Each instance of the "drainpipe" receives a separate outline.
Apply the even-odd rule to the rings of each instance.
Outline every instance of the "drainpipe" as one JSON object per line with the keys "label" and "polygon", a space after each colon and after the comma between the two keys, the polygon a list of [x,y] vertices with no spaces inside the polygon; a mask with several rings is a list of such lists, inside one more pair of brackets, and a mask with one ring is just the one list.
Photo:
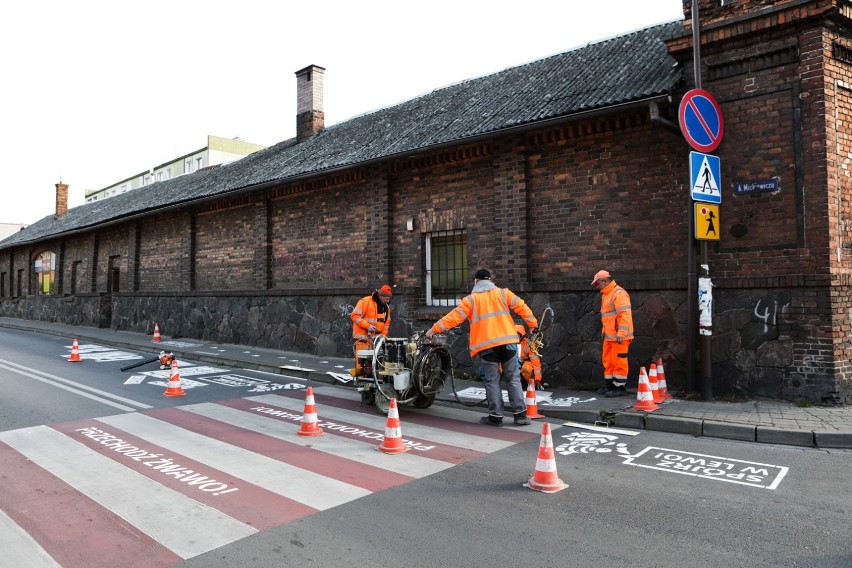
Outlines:
{"label": "drainpipe", "polygon": [[654,101],[649,103],[650,119],[653,124],[657,124],[676,134],[680,137],[682,137],[682,133],[679,125],[667,119],[660,116],[659,105]]}

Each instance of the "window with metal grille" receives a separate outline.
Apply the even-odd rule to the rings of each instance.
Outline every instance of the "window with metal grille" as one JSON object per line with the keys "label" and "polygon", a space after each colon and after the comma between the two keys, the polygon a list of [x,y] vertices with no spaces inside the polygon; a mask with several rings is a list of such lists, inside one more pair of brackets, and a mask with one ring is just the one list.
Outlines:
{"label": "window with metal grille", "polygon": [[468,293],[467,262],[467,237],[465,229],[430,233],[426,235],[426,304],[436,306],[450,306],[457,305],[462,298]]}

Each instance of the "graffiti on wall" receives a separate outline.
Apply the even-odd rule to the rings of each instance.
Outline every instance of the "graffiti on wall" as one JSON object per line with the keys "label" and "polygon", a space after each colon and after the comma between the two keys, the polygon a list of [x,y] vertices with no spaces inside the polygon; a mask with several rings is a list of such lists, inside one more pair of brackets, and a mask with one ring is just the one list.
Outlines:
{"label": "graffiti on wall", "polygon": [[804,319],[804,305],[799,301],[788,302],[780,304],[778,300],[767,300],[761,299],[756,304],[753,312],[756,319],[764,324],[764,333],[768,332],[770,326],[776,326],[779,320],[784,323],[789,325],[800,322]]}
{"label": "graffiti on wall", "polygon": [[346,341],[350,339],[352,335],[352,324],[351,315],[355,308],[351,305],[347,304],[340,304],[337,308],[339,315],[332,321],[330,332],[331,336],[334,341]]}

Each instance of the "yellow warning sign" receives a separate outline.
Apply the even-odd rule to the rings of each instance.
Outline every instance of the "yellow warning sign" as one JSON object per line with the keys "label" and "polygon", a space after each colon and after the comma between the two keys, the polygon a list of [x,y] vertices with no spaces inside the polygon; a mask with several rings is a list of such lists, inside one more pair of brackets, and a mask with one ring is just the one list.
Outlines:
{"label": "yellow warning sign", "polygon": [[695,215],[695,238],[698,240],[719,240],[719,205],[704,203],[694,203]]}

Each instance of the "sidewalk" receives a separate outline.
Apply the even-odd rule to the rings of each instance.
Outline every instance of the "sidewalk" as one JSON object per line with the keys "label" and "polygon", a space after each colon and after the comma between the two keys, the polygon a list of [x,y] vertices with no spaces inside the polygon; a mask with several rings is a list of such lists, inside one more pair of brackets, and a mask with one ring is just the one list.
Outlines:
{"label": "sidewalk", "polygon": [[[766,443],[811,447],[852,449],[852,406],[836,407],[798,407],[786,401],[752,401],[740,403],[716,402],[698,402],[672,398],[660,404],[660,409],[649,413],[632,411],[636,396],[608,399],[593,392],[561,389],[539,392],[536,404],[540,413],[552,419],[604,426],[649,430]],[[212,364],[265,371],[307,380],[340,385],[342,381],[333,376],[347,377],[353,361],[345,358],[323,357],[237,345],[208,343],[198,339],[173,339],[163,334],[161,343],[154,343],[150,335],[13,318],[0,318],[0,327],[75,338],[82,344],[89,343],[148,352],[154,357],[161,349],[172,352],[176,357]],[[455,389],[467,403],[484,399],[481,383],[455,380]],[[442,404],[460,404],[449,382],[437,399]]]}

